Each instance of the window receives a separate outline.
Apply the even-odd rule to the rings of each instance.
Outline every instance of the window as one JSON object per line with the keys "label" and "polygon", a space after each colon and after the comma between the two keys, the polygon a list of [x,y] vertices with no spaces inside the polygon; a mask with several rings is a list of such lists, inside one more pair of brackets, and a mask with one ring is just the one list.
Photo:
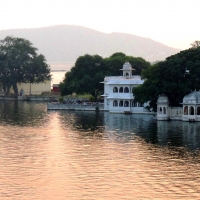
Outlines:
{"label": "window", "polygon": [[197,107],[197,115],[200,115],[200,107]]}
{"label": "window", "polygon": [[118,88],[116,87],[113,88],[113,93],[118,93]]}
{"label": "window", "polygon": [[129,77],[129,73],[125,73],[124,76],[127,80]]}
{"label": "window", "polygon": [[166,114],[166,108],[164,106],[163,110],[163,114]]}
{"label": "window", "polygon": [[184,115],[188,115],[188,106],[185,106],[184,109]]}
{"label": "window", "polygon": [[127,87],[124,88],[124,93],[129,93],[129,88]]}
{"label": "window", "polygon": [[125,107],[129,107],[129,101],[125,101],[124,106]]}
{"label": "window", "polygon": [[115,100],[113,102],[113,107],[118,107],[118,102],[119,101]]}
{"label": "window", "polygon": [[190,115],[194,115],[194,107],[190,107],[189,112]]}
{"label": "window", "polygon": [[162,108],[161,106],[159,110],[160,112],[158,113],[162,114]]}
{"label": "window", "polygon": [[133,101],[132,103],[132,107],[137,107],[137,102]]}
{"label": "window", "polygon": [[120,87],[119,92],[119,93],[123,93],[123,87]]}
{"label": "window", "polygon": [[138,103],[138,107],[144,107],[144,104],[142,103]]}
{"label": "window", "polygon": [[123,107],[123,102],[122,99],[119,103],[119,107]]}

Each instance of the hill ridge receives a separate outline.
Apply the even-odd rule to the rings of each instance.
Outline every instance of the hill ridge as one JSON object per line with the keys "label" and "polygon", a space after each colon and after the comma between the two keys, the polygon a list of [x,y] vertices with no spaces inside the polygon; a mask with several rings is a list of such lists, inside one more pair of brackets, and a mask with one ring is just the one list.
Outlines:
{"label": "hill ridge", "polygon": [[150,62],[159,60],[163,60],[167,57],[174,54],[178,53],[181,49],[176,49],[155,41],[149,38],[142,37],[127,33],[114,32],[110,33],[104,33],[93,29],[80,26],[72,25],[57,25],[53,26],[50,26],[38,28],[16,29],[0,30],[0,39],[3,39],[7,36],[21,37],[29,40],[39,51],[41,53],[46,57],[47,61],[50,65],[54,65],[54,68],[60,64],[67,65],[73,65],[78,57],[82,55],[89,54],[93,55],[98,54],[103,57],[108,57],[114,53],[118,52],[122,52],[128,55],[136,57],[141,57]]}

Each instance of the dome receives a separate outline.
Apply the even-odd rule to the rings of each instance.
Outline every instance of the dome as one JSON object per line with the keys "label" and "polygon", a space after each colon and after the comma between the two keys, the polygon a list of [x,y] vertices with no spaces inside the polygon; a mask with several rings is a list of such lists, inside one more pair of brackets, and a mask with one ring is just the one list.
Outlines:
{"label": "dome", "polygon": [[160,104],[168,104],[169,102],[168,98],[165,94],[161,94],[158,98],[157,103]]}
{"label": "dome", "polygon": [[125,62],[125,64],[123,66],[123,70],[132,70],[132,66],[129,62]]}
{"label": "dome", "polygon": [[190,93],[183,98],[183,103],[200,103],[200,91],[194,91]]}

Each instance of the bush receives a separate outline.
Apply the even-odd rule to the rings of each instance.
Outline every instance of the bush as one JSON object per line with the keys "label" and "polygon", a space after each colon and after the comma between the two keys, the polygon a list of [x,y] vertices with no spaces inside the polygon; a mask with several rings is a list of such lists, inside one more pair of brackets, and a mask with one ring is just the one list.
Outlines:
{"label": "bush", "polygon": [[89,100],[90,102],[94,102],[95,101],[95,97],[91,96],[90,95]]}
{"label": "bush", "polygon": [[64,99],[63,95],[62,97],[61,95],[58,99],[60,103],[63,103]]}

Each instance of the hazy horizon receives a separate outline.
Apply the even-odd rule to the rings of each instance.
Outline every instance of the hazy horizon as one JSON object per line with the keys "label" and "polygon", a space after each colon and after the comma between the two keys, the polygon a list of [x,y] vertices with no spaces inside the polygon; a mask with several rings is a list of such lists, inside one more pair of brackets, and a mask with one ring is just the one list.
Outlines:
{"label": "hazy horizon", "polygon": [[17,0],[1,0],[1,8],[0,17],[2,19],[0,26],[0,30],[20,29],[29,28],[37,28],[58,25],[74,25],[81,26],[106,33],[118,32],[123,33],[127,33],[151,39],[171,47],[182,49],[187,49],[194,40],[199,40],[200,27],[198,25],[198,21],[200,16],[199,11],[200,1],[196,0],[150,0],[152,1],[146,0],[97,0],[49,0],[48,2],[44,0]]}

